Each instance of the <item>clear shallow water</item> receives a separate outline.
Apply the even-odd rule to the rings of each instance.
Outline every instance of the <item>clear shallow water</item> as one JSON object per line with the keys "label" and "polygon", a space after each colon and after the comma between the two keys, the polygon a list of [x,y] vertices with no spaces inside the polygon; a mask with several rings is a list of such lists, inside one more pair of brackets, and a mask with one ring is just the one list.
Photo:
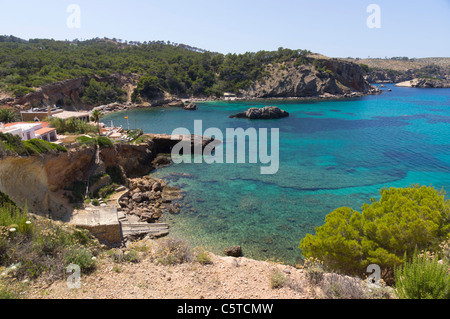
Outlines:
{"label": "clear shallow water", "polygon": [[[323,224],[325,216],[338,207],[348,206],[358,210],[373,197],[377,198],[382,187],[403,187],[416,183],[430,185],[450,191],[450,89],[424,89],[402,88],[386,85],[394,91],[353,100],[308,102],[288,101],[243,102],[218,102],[198,103],[199,109],[194,112],[177,109],[158,108],[117,113],[106,116],[102,122],[128,127],[124,116],[128,116],[130,128],[138,127],[149,133],[171,133],[175,128],[184,127],[194,133],[194,120],[203,120],[203,128],[216,127],[225,132],[226,128],[280,128],[280,168],[276,175],[260,175],[261,164],[178,164],[156,171],[152,175],[168,180],[171,185],[180,187],[186,191],[184,207],[179,215],[165,216],[171,225],[171,235],[186,238],[195,246],[202,245],[217,253],[232,245],[242,245],[245,256],[257,259],[278,259],[286,263],[296,263],[302,254],[297,245],[307,233],[314,233],[314,228]],[[275,105],[290,112],[289,118],[266,121],[252,121],[244,119],[229,119],[228,116],[255,106],[260,106]],[[176,173],[188,173],[191,177],[183,177]]]}

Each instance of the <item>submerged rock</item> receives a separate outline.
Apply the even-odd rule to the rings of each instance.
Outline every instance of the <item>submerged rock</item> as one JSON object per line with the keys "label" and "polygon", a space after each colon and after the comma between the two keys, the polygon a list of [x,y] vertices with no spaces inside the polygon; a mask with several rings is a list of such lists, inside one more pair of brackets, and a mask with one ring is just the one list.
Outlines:
{"label": "submerged rock", "polygon": [[249,109],[245,112],[243,112],[233,115],[230,116],[230,118],[237,118],[260,119],[277,119],[287,117],[289,116],[289,113],[277,107],[271,106],[267,106],[262,108],[257,108],[253,107]]}

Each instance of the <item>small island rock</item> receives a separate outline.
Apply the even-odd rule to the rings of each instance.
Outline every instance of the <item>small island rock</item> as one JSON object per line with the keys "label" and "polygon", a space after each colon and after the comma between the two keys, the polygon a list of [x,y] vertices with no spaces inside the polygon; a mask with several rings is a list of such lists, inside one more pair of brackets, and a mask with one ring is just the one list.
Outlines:
{"label": "small island rock", "polygon": [[249,109],[245,112],[243,112],[233,115],[230,116],[230,118],[237,118],[260,119],[277,119],[287,117],[289,116],[289,113],[277,107],[271,106],[265,106],[267,107],[259,108],[253,107]]}

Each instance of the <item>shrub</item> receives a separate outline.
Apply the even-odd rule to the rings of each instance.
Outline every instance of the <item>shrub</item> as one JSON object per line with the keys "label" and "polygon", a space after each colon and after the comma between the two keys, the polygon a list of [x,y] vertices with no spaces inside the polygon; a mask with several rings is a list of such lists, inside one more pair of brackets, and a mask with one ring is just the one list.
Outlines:
{"label": "shrub", "polygon": [[79,265],[81,271],[86,274],[91,273],[96,267],[97,263],[92,253],[89,249],[85,248],[72,248],[66,252],[65,257],[65,265],[67,266],[71,264]]}
{"label": "shrub", "polygon": [[8,151],[19,155],[28,155],[28,152],[24,146],[22,141],[20,137],[16,135],[14,135],[7,133],[5,134],[0,132],[0,149],[2,149],[8,153]]}
{"label": "shrub", "polygon": [[0,150],[2,150],[10,153],[17,154],[22,156],[26,156],[34,154],[41,154],[53,151],[67,152],[66,148],[60,145],[52,143],[39,139],[33,139],[25,141],[22,141],[20,137],[15,135],[7,134],[0,133]]}
{"label": "shrub", "polygon": [[34,92],[34,89],[27,87],[19,85],[15,85],[10,88],[13,93],[13,94],[16,98],[20,98],[20,97],[24,96],[29,93]]}
{"label": "shrub", "polygon": [[111,177],[112,183],[120,185],[125,183],[125,181],[124,174],[119,166],[111,166],[106,168],[106,173]]}
{"label": "shrub", "polygon": [[97,136],[97,144],[98,144],[100,148],[107,147],[112,147],[114,145],[112,141],[108,138],[103,136],[99,136],[98,138]]}
{"label": "shrub", "polygon": [[23,142],[24,147],[25,147],[29,154],[41,154],[53,151],[67,152],[66,148],[60,145],[48,142],[44,140],[40,139],[32,139]]}
{"label": "shrub", "polygon": [[363,281],[358,278],[340,275],[335,273],[331,273],[326,275],[321,285],[322,290],[326,299],[368,299],[367,290]]}
{"label": "shrub", "polygon": [[395,280],[396,278],[395,291],[399,298],[406,299],[450,299],[450,278],[448,274],[449,265],[445,262],[441,263],[435,258],[429,258],[425,253],[421,256],[417,255],[413,256],[412,260],[407,262],[401,267],[395,268]]}
{"label": "shrub", "polygon": [[275,289],[283,287],[287,281],[287,279],[286,275],[281,272],[281,271],[277,269],[273,269],[271,272],[270,277],[270,285],[272,289]]}
{"label": "shrub", "polygon": [[139,253],[135,250],[129,250],[125,252],[124,255],[126,261],[132,263],[136,263],[140,262],[140,258]]}
{"label": "shrub", "polygon": [[119,263],[123,262],[124,260],[124,256],[123,252],[119,249],[111,249],[106,252],[107,256],[113,260],[114,262]]}
{"label": "shrub", "polygon": [[125,252],[120,249],[112,249],[108,251],[107,250],[107,255],[116,263],[130,262],[131,263],[138,263],[141,259],[137,250],[132,249],[125,251]]}
{"label": "shrub", "polygon": [[50,126],[55,128],[61,134],[82,134],[94,133],[98,130],[96,127],[86,122],[79,119],[73,119],[75,118],[65,120],[58,118],[50,118]]}
{"label": "shrub", "polygon": [[372,200],[372,203],[363,205],[361,213],[347,207],[340,208],[332,212],[326,217],[324,225],[316,228],[316,235],[309,234],[301,241],[300,246],[305,257],[315,257],[324,262],[330,269],[353,275],[361,276],[369,264],[378,264],[383,270],[383,279],[387,282],[393,282],[393,269],[403,263],[405,251],[407,256],[411,256],[416,248],[423,250],[435,250],[438,246],[448,235],[450,226],[450,203],[445,198],[445,192],[429,187],[415,185],[408,188],[385,188],[380,191],[381,197],[379,201]]}
{"label": "shrub", "polygon": [[18,233],[22,234],[27,235],[31,234],[33,230],[33,223],[31,222],[26,209],[22,210],[17,207],[10,204],[3,205],[2,206],[0,202],[0,225],[10,232],[12,228],[13,229],[12,233]]}
{"label": "shrub", "polygon": [[18,121],[20,118],[20,117],[16,111],[9,109],[0,109],[0,122],[5,123],[10,123]]}
{"label": "shrub", "polygon": [[196,261],[203,265],[209,264],[212,264],[212,260],[210,254],[202,247],[197,247],[195,251],[196,255]]}
{"label": "shrub", "polygon": [[112,141],[109,138],[101,136],[94,138],[86,136],[80,136],[76,138],[76,140],[81,146],[85,145],[86,146],[92,146],[97,145],[101,148],[106,147],[111,147],[114,145]]}
{"label": "shrub", "polygon": [[157,264],[170,265],[180,264],[186,262],[190,262],[192,259],[192,251],[187,242],[186,241],[170,238],[158,242],[158,246],[155,253],[155,257]]}
{"label": "shrub", "polygon": [[8,195],[3,193],[4,192],[0,192],[0,207],[8,205],[8,206],[12,206],[16,207],[16,203],[13,201],[11,199]]}
{"label": "shrub", "polygon": [[97,199],[93,199],[92,202],[93,205],[98,207],[99,205],[100,207],[100,201]]}
{"label": "shrub", "polygon": [[315,284],[319,284],[323,279],[325,271],[324,271],[322,262],[316,259],[312,258],[309,258],[305,260],[304,264],[304,268],[306,271],[306,276],[310,283]]}
{"label": "shrub", "polygon": [[[0,208],[0,219],[7,227],[0,225],[0,268],[16,265],[14,271],[8,272],[8,277],[4,280],[21,281],[25,279],[41,279],[50,282],[56,279],[61,279],[66,265],[71,263],[78,264],[85,273],[92,271],[95,262],[92,258],[99,246],[93,236],[86,230],[79,230],[64,226],[62,224],[41,218],[34,218],[29,222],[26,207],[21,211],[11,215],[9,210],[5,215],[5,208]],[[11,236],[9,229],[11,222],[15,223],[16,232]]]}
{"label": "shrub", "polygon": [[80,136],[76,138],[76,140],[81,146],[83,145],[88,146],[92,146],[96,145],[96,139],[86,136]]}

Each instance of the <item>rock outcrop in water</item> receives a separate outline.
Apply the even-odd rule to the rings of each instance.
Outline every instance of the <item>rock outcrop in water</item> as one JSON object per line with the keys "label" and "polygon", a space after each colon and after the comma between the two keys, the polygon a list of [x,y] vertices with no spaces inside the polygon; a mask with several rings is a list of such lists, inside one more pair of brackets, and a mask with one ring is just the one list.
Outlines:
{"label": "rock outcrop in water", "polygon": [[237,118],[260,119],[277,119],[287,117],[289,116],[289,113],[277,107],[271,106],[265,106],[267,107],[259,108],[254,108],[256,107],[251,108],[244,112],[229,116],[231,118]]}

